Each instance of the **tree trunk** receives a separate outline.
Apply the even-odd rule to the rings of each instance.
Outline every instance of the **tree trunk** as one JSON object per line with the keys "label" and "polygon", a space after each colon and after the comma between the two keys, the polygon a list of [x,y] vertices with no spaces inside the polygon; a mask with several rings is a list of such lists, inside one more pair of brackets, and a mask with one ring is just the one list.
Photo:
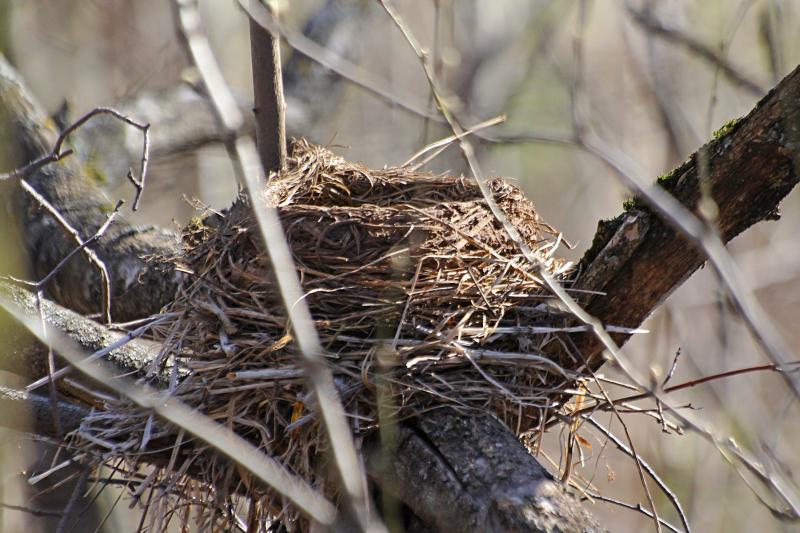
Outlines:
{"label": "tree trunk", "polygon": [[[599,529],[533,458],[508,429],[492,418],[464,416],[453,411],[437,410],[401,427],[397,457],[392,466],[396,494],[429,526],[437,530],[556,531],[589,531]],[[693,211],[699,197],[698,160],[707,156],[707,178],[719,209],[718,230],[726,242],[755,222],[775,217],[780,200],[797,184],[796,162],[800,125],[800,71],[796,70],[771,91],[746,118],[727,130],[659,183]],[[704,261],[702,255],[651,212],[636,204],[611,221],[601,223],[593,246],[583,259],[579,287],[606,293],[584,301],[588,311],[605,323],[636,327]],[[112,274],[114,319],[123,320],[152,314],[171,299],[179,281],[170,261],[144,262],[143,254],[169,255],[177,252],[176,236],[152,229],[140,230],[120,223],[97,247]],[[67,160],[31,175],[29,181],[88,236],[99,226],[103,200],[76,166]],[[18,143],[20,162],[50,150],[44,119],[9,65],[0,63],[0,116]],[[23,209],[21,228],[40,277],[74,247],[42,210],[19,195],[16,201]],[[87,274],[88,264],[76,265],[62,273],[48,290],[53,299],[82,313],[97,312],[98,290],[96,275]],[[46,319],[86,340],[89,349],[112,341],[103,327],[50,305]],[[47,351],[17,334],[17,356],[0,360],[2,367],[30,377],[43,376]],[[587,356],[600,353],[600,345],[588,334],[578,343]],[[123,372],[132,370],[124,355],[113,352],[109,360]],[[16,396],[5,390],[2,402],[34,402],[35,398]],[[57,320],[62,315],[82,325],[73,327]],[[139,341],[125,347],[141,355]]]}

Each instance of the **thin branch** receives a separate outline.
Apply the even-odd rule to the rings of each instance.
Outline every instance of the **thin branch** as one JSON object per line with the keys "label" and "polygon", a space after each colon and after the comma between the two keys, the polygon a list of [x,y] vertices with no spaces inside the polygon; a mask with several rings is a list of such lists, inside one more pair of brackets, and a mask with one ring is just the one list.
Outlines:
{"label": "thin branch", "polygon": [[[590,499],[604,502],[619,506],[627,509],[636,511],[651,519],[654,519],[654,514],[645,508],[640,504],[633,505],[625,502],[601,495],[584,489],[584,492]],[[659,524],[664,526],[666,528],[675,533],[681,533],[679,529],[673,525],[658,517]]]}
{"label": "thin branch", "polygon": [[[128,344],[134,339],[141,337],[145,333],[158,324],[170,318],[174,318],[174,314],[167,313],[162,315],[142,326],[122,336],[115,342],[101,349],[96,351],[86,358],[86,362],[91,362],[104,357],[116,350]],[[68,366],[60,369],[47,376],[39,379],[29,384],[25,388],[26,392],[31,392],[47,384],[55,381],[69,374],[74,369]]]}
{"label": "thin branch", "polygon": [[0,502],[0,508],[7,509],[7,510],[23,512],[37,517],[58,517],[63,514],[59,511],[52,511],[26,506],[21,506]]}
{"label": "thin branch", "polygon": [[34,172],[53,162],[57,162],[75,152],[71,149],[62,150],[64,144],[70,135],[94,117],[100,115],[109,115],[140,130],[143,136],[143,145],[139,178],[134,177],[133,170],[129,170],[127,177],[135,187],[136,191],[132,209],[138,210],[140,199],[144,189],[150,150],[149,125],[141,123],[110,107],[97,107],[86,113],[61,132],[58,137],[50,153],[44,155],[20,168],[8,173],[0,174],[0,181],[25,178]]}
{"label": "thin branch", "polygon": [[629,448],[612,433],[606,428],[589,416],[583,416],[582,418],[594,427],[613,442],[619,450],[631,457],[637,457],[637,459],[650,478],[656,483],[675,509],[679,516],[685,531],[690,533],[691,529],[685,512],[683,509],[677,496],[659,476],[649,464],[635,454],[635,451]]}
{"label": "thin branch", "polygon": [[[20,186],[25,191],[43,208],[48,211],[53,218],[73,239],[78,247],[68,254],[55,268],[59,270],[66,264],[66,260],[79,251],[83,251],[90,262],[94,264],[101,276],[102,298],[102,313],[106,323],[111,323],[111,290],[108,270],[105,264],[98,256],[93,249],[88,247],[87,241],[84,241],[80,234],[45,197],[40,194],[24,180],[20,180]],[[107,219],[98,232],[102,235],[111,223],[116,212],[122,205],[118,204],[114,212]],[[43,279],[52,279],[53,275],[52,271]],[[93,240],[98,240],[99,236]]]}
{"label": "thin branch", "polygon": [[322,526],[329,527],[336,521],[337,512],[333,504],[271,457],[266,456],[248,441],[167,393],[157,391],[146,385],[134,384],[123,378],[114,376],[96,364],[85,362],[86,353],[71,339],[48,324],[45,328],[21,309],[18,304],[3,294],[0,298],[0,305],[39,340],[44,342],[49,339],[58,352],[83,374],[107,386],[145,409],[151,409],[155,414],[194,435],[249,471],[257,478],[288,498],[304,513]]}
{"label": "thin branch", "polygon": [[759,97],[763,96],[766,92],[763,88],[753,81],[727,60],[724,56],[698,40],[694,37],[678,29],[665,26],[651,14],[635,9],[628,3],[627,9],[633,21],[648,31],[670,42],[682,45],[696,55],[716,67],[731,82],[754,96]]}
{"label": "thin branch", "polygon": [[[243,178],[251,199],[251,204],[275,274],[300,353],[308,366],[308,376],[311,390],[315,394],[323,423],[329,437],[335,461],[345,489],[363,527],[383,528],[369,510],[366,476],[345,416],[345,412],[334,383],[332,373],[323,360],[323,349],[310,314],[277,210],[263,202],[259,193],[264,184],[263,167],[259,164],[254,142],[248,137],[239,137],[228,149],[232,159],[240,163]],[[236,123],[239,110],[216,105],[218,101],[232,100],[229,89],[222,76],[213,54],[199,54],[192,45],[202,48],[206,46],[200,44],[197,24],[192,39],[187,39],[191,55],[204,81],[208,79],[220,81],[205,85],[209,93],[220,92],[217,96],[210,98],[221,121],[224,125]],[[180,0],[179,23],[184,24],[187,9],[192,9],[192,1]],[[255,3],[271,19],[272,15],[262,5]],[[187,36],[190,30],[183,28]],[[272,30],[262,25],[267,32]],[[204,63],[196,63],[201,58]]]}
{"label": "thin branch", "polygon": [[[758,372],[770,371],[777,372],[796,372],[800,371],[800,361],[792,361],[784,369],[774,364],[759,365],[736,369],[702,377],[671,386],[663,388],[662,394],[666,394],[690,388],[706,383],[735,376]],[[620,404],[634,402],[652,397],[651,392],[646,392],[613,399],[612,404]],[[583,408],[572,414],[577,415],[581,415],[598,410],[608,410],[609,404],[605,402]]]}

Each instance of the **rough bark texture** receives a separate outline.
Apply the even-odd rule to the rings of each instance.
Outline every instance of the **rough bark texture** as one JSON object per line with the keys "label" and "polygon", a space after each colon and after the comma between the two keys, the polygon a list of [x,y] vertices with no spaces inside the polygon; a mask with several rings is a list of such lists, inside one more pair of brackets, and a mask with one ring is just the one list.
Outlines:
{"label": "rough bark texture", "polygon": [[[15,322],[4,310],[0,309],[0,338],[3,342],[3,350],[0,356],[0,369],[31,379],[36,379],[47,375],[48,349],[23,327]],[[41,311],[46,323],[71,338],[90,354],[109,346],[124,336],[120,333],[110,331],[105,327],[77,313],[43,299]],[[158,353],[160,345],[141,339],[137,339],[113,351],[105,359],[116,374],[122,373],[136,376],[149,364]],[[29,317],[38,318],[35,296],[31,292],[14,286],[5,282],[0,282],[0,294],[15,302]],[[80,375],[76,371],[75,378]]]}
{"label": "rough bark texture", "polygon": [[[92,248],[108,268],[112,288],[111,315],[114,321],[126,321],[156,313],[174,297],[180,277],[171,260],[179,250],[177,234],[153,227],[134,227],[121,220],[111,226],[104,236]],[[46,166],[26,178],[27,182],[51,203],[80,234],[84,240],[92,236],[105,221],[112,204],[73,158],[67,157],[58,163]],[[16,73],[0,55],[0,122],[6,126],[4,139],[12,160],[3,163],[17,169],[52,150],[57,135],[50,127],[51,121],[46,118]],[[6,208],[17,209],[16,217],[30,264],[31,278],[41,279],[53,269],[77,244],[36,201],[12,183],[6,185],[13,200]],[[102,290],[99,273],[82,254],[77,254],[46,289],[51,298],[85,314],[100,312]]]}
{"label": "rough bark texture", "polygon": [[[715,138],[695,153],[682,165],[667,175],[660,177],[657,183],[695,213],[701,196],[700,187],[701,172],[710,187],[712,197],[719,210],[715,224],[723,241],[727,242],[757,222],[777,219],[780,201],[798,184],[797,166],[800,143],[800,67],[781,81],[746,117],[729,123],[715,134]],[[706,261],[702,253],[658,216],[646,208],[641,200],[634,199],[618,217],[600,223],[592,246],[582,260],[583,271],[576,288],[606,293],[583,301],[584,308],[601,322],[636,328],[679,286]],[[603,349],[594,336],[586,335],[579,345],[583,354],[600,365],[603,358],[596,357]],[[618,342],[627,341],[627,336],[615,335]]]}
{"label": "rough bark texture", "polygon": [[562,487],[499,421],[487,415],[464,416],[450,409],[440,409],[399,428],[398,445],[390,474],[396,481],[398,497],[426,523],[438,531],[487,531],[584,532],[603,531],[600,527],[573,497],[564,492]]}
{"label": "rough bark texture", "polygon": [[[418,516],[440,531],[483,529],[503,531],[579,531],[596,529],[558,488],[509,431],[493,421],[439,411],[401,428],[402,441],[393,467],[400,494]],[[795,168],[800,100],[800,74],[796,70],[765,98],[749,116],[704,148],[708,158],[708,178],[720,209],[719,228],[726,241],[754,223],[773,216],[780,201],[797,182]],[[586,301],[589,311],[604,322],[636,327],[703,262],[701,255],[646,209],[632,208],[613,221],[601,225],[595,243],[583,262],[582,287],[607,292]],[[98,224],[97,205],[103,201],[67,160],[40,173],[37,184],[50,192],[53,203],[88,235]],[[20,83],[7,67],[0,68],[0,118],[19,139],[44,137],[39,114],[22,95]],[[126,289],[129,316],[143,316],[154,310],[153,301],[168,301],[176,284],[174,273],[141,263],[149,278]],[[96,300],[100,290],[85,290],[85,266],[58,279],[65,288],[51,291],[55,299],[85,313]],[[698,195],[697,154],[663,181],[663,186],[689,207],[695,207]],[[42,249],[63,237],[50,223],[37,225],[36,210],[29,207],[24,228],[34,235],[26,241],[30,249],[51,262],[38,266],[41,272],[47,272],[53,262]],[[32,376],[40,373],[45,366],[36,366],[33,360],[44,361],[42,347],[28,352],[18,372]],[[140,251],[167,250],[176,243],[173,238],[144,241]],[[111,269],[119,269],[125,255],[109,253],[105,257]],[[584,349],[597,352],[593,338],[584,338]],[[70,251],[70,241],[55,245]],[[135,229],[127,228],[131,239],[137,236]],[[66,284],[75,283],[78,289],[72,291]],[[26,340],[14,337],[21,348]],[[119,320],[125,307],[114,313]],[[39,150],[50,147],[40,141]]]}

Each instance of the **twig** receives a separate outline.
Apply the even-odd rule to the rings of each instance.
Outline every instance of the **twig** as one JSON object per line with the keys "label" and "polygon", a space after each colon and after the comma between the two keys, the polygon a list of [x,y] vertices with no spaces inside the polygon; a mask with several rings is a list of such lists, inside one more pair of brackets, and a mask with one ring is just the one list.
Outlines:
{"label": "twig", "polygon": [[[432,150],[436,150],[434,157],[440,153],[440,151],[459,139],[456,135],[452,135],[443,139],[429,144],[415,153],[404,163],[400,166],[410,166],[416,160],[427,153]],[[506,119],[505,114],[500,116],[487,120],[465,130],[464,134],[470,134],[503,123]],[[410,168],[416,170],[428,163],[432,157],[428,157]]]}
{"label": "twig", "polygon": [[[364,529],[374,528],[379,530],[383,527],[369,509],[365,473],[357,452],[331,372],[322,359],[323,350],[302,290],[277,210],[263,202],[259,193],[264,183],[263,167],[259,163],[255,145],[249,137],[240,137],[228,147],[232,160],[240,162],[242,177],[250,195],[252,207],[274,271],[285,307],[300,351],[308,367],[308,378],[330,440],[334,458],[346,491]],[[216,82],[205,85],[209,93],[220,93],[211,99],[216,112],[224,125],[235,123],[239,114],[238,108],[217,106],[218,101],[232,101],[230,91],[221,74],[213,54],[199,54],[195,47],[201,50],[204,46],[195,32],[195,38],[186,40],[192,57],[205,83],[207,78]],[[259,2],[251,2],[246,9],[251,19],[275,36],[274,27],[261,23],[265,18],[271,21],[274,16]],[[187,10],[193,9],[194,2],[187,0],[177,0],[179,9],[178,21],[182,26]],[[198,32],[198,25],[192,30]]]}
{"label": "twig", "polygon": [[766,91],[742,72],[719,53],[681,30],[665,26],[650,14],[636,10],[631,5],[627,5],[627,9],[633,21],[645,29],[666,40],[683,46],[699,57],[712,64],[727,78],[737,86],[754,96],[760,97],[764,95]]}
{"label": "twig", "polygon": [[[691,529],[688,520],[677,496],[666,484],[649,464],[639,457],[638,459],[641,463],[642,468],[646,471],[649,477],[658,485],[661,490],[670,501],[678,514],[686,532],[690,533]],[[606,428],[589,416],[581,416],[585,420],[613,442],[617,448],[630,457],[634,457],[635,453]]]}
{"label": "twig", "polygon": [[681,348],[678,348],[673,359],[671,366],[662,384],[662,388],[666,386],[673,376],[676,370],[678,365],[678,361],[681,354]]}
{"label": "twig", "polygon": [[90,262],[94,264],[100,273],[102,292],[102,312],[105,323],[111,323],[111,294],[110,279],[106,265],[88,245],[97,241],[106,231],[121,207],[122,201],[118,203],[114,210],[108,217],[106,221],[90,239],[84,241],[78,232],[45,197],[39,193],[24,180],[20,180],[20,186],[25,191],[42,207],[47,210],[59,225],[71,236],[78,246],[74,249],[63,259],[56,266],[43,280],[33,285],[38,289],[64,267],[70,258],[80,251],[84,252]]}
{"label": "twig", "polygon": [[7,509],[7,510],[23,512],[37,517],[58,517],[62,515],[62,512],[56,511],[50,511],[27,506],[21,506],[0,502],[0,508]]}
{"label": "twig", "polygon": [[243,438],[177,399],[142,384],[134,385],[124,378],[116,377],[97,365],[85,362],[86,354],[74,341],[48,325],[44,329],[34,318],[29,316],[12,300],[5,295],[0,295],[0,306],[43,343],[48,338],[61,355],[80,371],[92,379],[105,384],[116,392],[128,398],[141,407],[149,409],[162,418],[196,436],[249,471],[257,478],[282,494],[296,505],[298,509],[323,526],[331,526],[336,520],[337,513],[333,504],[302,480],[292,474],[272,458],[265,455]]}
{"label": "twig", "polygon": [[[707,376],[664,388],[662,393],[667,394],[717,380],[755,372],[767,371],[784,372],[793,371],[795,372],[800,371],[800,361],[795,361],[790,363],[786,368],[781,368],[777,365],[771,364],[754,366],[727,371]],[[616,404],[627,403],[645,399],[653,395],[648,392],[628,396],[612,400]],[[606,405],[601,404],[588,407],[575,413],[576,414],[583,414],[594,410],[607,408]]]}
{"label": "twig", "polygon": [[[654,515],[640,504],[633,505],[628,503],[598,494],[588,490],[583,491],[590,499],[608,503],[636,511],[643,514],[649,518],[653,519]],[[673,525],[660,518],[658,518],[660,524],[675,533],[681,533],[679,529]]]}
{"label": "twig", "polygon": [[64,144],[70,135],[94,117],[103,114],[111,116],[142,131],[143,137],[143,147],[141,159],[140,175],[137,179],[130,169],[126,177],[134,185],[136,192],[132,208],[134,211],[138,210],[140,199],[144,189],[150,149],[149,124],[143,124],[110,107],[96,107],[79,118],[60,133],[50,153],[42,156],[20,168],[5,174],[0,174],[0,181],[11,179],[24,178],[46,165],[60,160],[75,152],[71,149],[62,150]]}
{"label": "twig", "polygon": [[[124,335],[120,339],[104,348],[93,353],[85,361],[90,362],[104,357],[113,351],[125,345],[134,339],[140,337],[146,332],[156,325],[174,316],[173,314],[167,313],[136,329]],[[63,367],[49,375],[35,381],[26,386],[26,392],[31,392],[42,386],[55,381],[68,374],[72,371],[72,367]]]}

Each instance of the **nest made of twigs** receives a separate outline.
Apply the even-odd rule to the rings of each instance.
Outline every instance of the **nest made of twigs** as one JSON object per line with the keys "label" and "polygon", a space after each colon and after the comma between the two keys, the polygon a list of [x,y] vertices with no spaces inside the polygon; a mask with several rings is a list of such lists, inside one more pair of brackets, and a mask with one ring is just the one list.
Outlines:
{"label": "nest made of twigs", "polygon": [[[381,416],[396,420],[443,405],[493,412],[516,432],[530,427],[576,377],[543,354],[547,344],[555,341],[567,318],[553,306],[538,277],[491,212],[477,185],[470,178],[418,173],[401,166],[376,170],[347,162],[323,148],[296,141],[286,171],[268,185],[257,201],[276,205],[322,346],[354,433],[365,434],[380,426],[377,398],[384,402]],[[159,333],[168,355],[189,371],[173,391],[177,397],[247,438],[302,477],[319,484],[313,457],[326,445],[300,354],[250,206],[244,198],[226,214],[194,223],[185,232],[187,278],[169,311],[176,316]],[[543,222],[518,188],[498,178],[488,183],[496,201],[552,276],[568,283],[571,265],[555,257],[561,235]],[[126,417],[116,417],[113,428],[117,440],[141,441],[149,413],[127,406]],[[219,487],[229,467],[211,455],[195,460],[208,462],[206,485]],[[260,493],[261,508],[274,511],[283,505],[276,495]],[[107,417],[95,430],[105,443],[110,438]]]}

